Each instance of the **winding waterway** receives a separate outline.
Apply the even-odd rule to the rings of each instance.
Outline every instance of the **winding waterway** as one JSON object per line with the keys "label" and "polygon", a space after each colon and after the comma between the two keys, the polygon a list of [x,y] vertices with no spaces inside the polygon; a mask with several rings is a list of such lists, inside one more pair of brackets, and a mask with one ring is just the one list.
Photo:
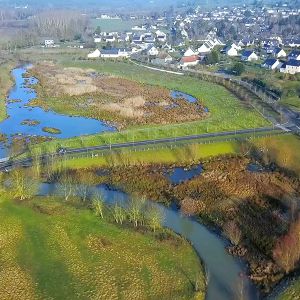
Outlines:
{"label": "winding waterway", "polygon": [[[63,138],[69,138],[84,135],[94,134],[106,131],[115,131],[114,127],[110,126],[104,122],[90,118],[69,116],[56,113],[50,110],[45,110],[39,107],[31,107],[27,105],[31,100],[37,97],[36,91],[34,89],[34,85],[38,83],[37,79],[33,77],[27,78],[23,76],[27,73],[27,67],[18,67],[12,71],[12,75],[15,81],[15,85],[11,90],[7,99],[7,103],[6,107],[8,117],[4,121],[0,123],[0,133],[4,134],[9,140],[13,135],[34,136],[43,136]],[[56,128],[61,131],[57,135],[42,131],[44,127]],[[0,157],[5,157],[7,154],[7,149],[2,145],[0,152]],[[39,122],[33,126],[28,124],[23,124],[21,123],[27,120],[35,121]]]}
{"label": "winding waterway", "polygon": [[[245,275],[247,271],[247,266],[243,261],[228,254],[225,248],[229,244],[226,240],[197,221],[188,217],[182,216],[176,208],[170,208],[155,203],[163,212],[165,216],[164,226],[176,232],[186,238],[194,247],[205,266],[208,278],[207,300],[221,300],[244,299],[254,300],[259,299],[259,294],[257,289]],[[16,83],[9,95],[7,101],[7,110],[8,118],[0,123],[0,133],[5,134],[9,141],[13,135],[20,134],[26,136],[53,136],[63,138],[68,138],[83,135],[93,134],[105,131],[112,131],[116,129],[103,122],[97,120],[81,117],[72,117],[45,110],[41,108],[27,106],[29,102],[37,96],[33,86],[39,82],[33,77],[27,78],[24,77],[27,71],[26,67],[20,67],[13,70],[12,73]],[[129,196],[121,191],[111,189],[105,185],[99,185],[97,189],[109,205],[118,202],[124,205],[128,202]],[[203,170],[200,165],[197,169],[187,170],[187,175],[183,170],[176,169],[169,175],[175,184],[183,180],[186,180]],[[55,185],[51,184],[42,184],[40,195],[46,195],[58,192]],[[56,135],[42,131],[44,127],[50,127],[59,129],[60,133]],[[186,96],[183,92],[174,91],[170,94],[175,98]],[[39,122],[33,126],[21,123],[27,120],[37,121]],[[7,148],[3,147],[0,150],[0,157],[6,157]],[[197,101],[188,94],[187,100],[192,102]]]}
{"label": "winding waterway", "polygon": [[[164,226],[179,234],[188,240],[192,245],[198,254],[204,264],[208,278],[208,282],[206,300],[232,300],[236,299],[253,300],[259,299],[259,292],[255,286],[246,275],[247,267],[245,263],[241,260],[228,254],[225,248],[228,244],[226,240],[197,221],[191,218],[183,216],[176,207],[167,207],[151,201],[151,205],[156,205],[164,213]],[[103,184],[95,188],[92,192],[98,192],[102,195],[105,202],[110,205],[117,203],[126,207],[130,196],[125,193]],[[42,184],[40,191],[40,195],[47,195],[58,194],[59,190],[55,184]]]}

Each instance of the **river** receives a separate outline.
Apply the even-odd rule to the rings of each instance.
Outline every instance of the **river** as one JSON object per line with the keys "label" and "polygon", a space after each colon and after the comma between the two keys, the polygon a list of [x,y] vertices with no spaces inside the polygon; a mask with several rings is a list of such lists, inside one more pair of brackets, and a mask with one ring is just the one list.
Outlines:
{"label": "river", "polygon": [[[208,276],[207,300],[222,300],[245,299],[254,300],[259,299],[259,293],[256,287],[245,275],[247,271],[247,265],[240,259],[227,254],[226,247],[229,243],[219,235],[192,218],[182,216],[176,208],[168,207],[159,204],[155,204],[162,210],[165,216],[164,226],[183,236],[191,243],[203,262]],[[98,133],[106,131],[114,131],[114,128],[101,121],[82,117],[73,117],[56,113],[52,111],[45,111],[43,108],[27,106],[29,102],[37,96],[36,92],[33,88],[38,82],[34,77],[26,78],[24,76],[27,71],[26,67],[20,67],[13,70],[12,74],[15,80],[15,85],[10,92],[7,100],[7,110],[8,118],[0,123],[0,132],[6,135],[9,141],[13,135],[20,134],[26,136],[53,136],[61,138],[67,138]],[[103,196],[105,200],[109,205],[119,201],[125,206],[130,196],[118,190],[111,189],[106,185],[101,185],[96,188]],[[190,177],[202,171],[201,165],[198,169],[192,170],[187,170],[188,174],[183,171],[178,169],[174,170],[174,174],[170,174],[175,184]],[[55,185],[43,184],[41,190],[42,195],[50,194],[57,191]],[[42,131],[43,127],[51,127],[59,129],[60,133],[55,135]],[[34,120],[40,122],[34,126],[20,124],[27,120]],[[175,98],[182,97],[187,94],[177,91],[173,91],[171,95]],[[7,156],[7,149],[3,144],[0,153],[0,157]],[[196,101],[188,94],[187,101]]]}
{"label": "river", "polygon": [[[34,85],[38,83],[37,79],[33,77],[27,78],[23,76],[27,73],[27,67],[18,67],[12,71],[12,75],[15,81],[15,84],[8,95],[6,108],[8,117],[4,121],[0,123],[0,133],[5,134],[9,141],[13,135],[32,136],[43,136],[63,138],[68,138],[85,135],[89,135],[107,131],[114,131],[115,128],[101,121],[89,118],[64,115],[48,110],[47,111],[39,107],[31,107],[27,105],[31,100],[37,97],[36,91],[33,89]],[[44,127],[56,128],[61,131],[57,135],[42,131]],[[4,157],[7,156],[7,148],[2,144],[0,151],[0,157]],[[22,124],[25,120],[38,121],[39,123],[33,126],[28,124]]]}
{"label": "river", "polygon": [[[173,207],[168,207],[151,201],[151,203],[159,207],[165,217],[164,222],[164,226],[179,234],[189,241],[196,251],[204,264],[208,278],[208,282],[206,300],[233,300],[237,299],[250,300],[255,300],[259,299],[259,291],[246,275],[247,269],[247,264],[240,259],[231,255],[226,251],[226,247],[230,244],[217,233],[209,229],[194,219],[189,217],[183,216],[177,208]],[[104,184],[96,187],[93,192],[98,192],[102,195],[105,202],[109,205],[117,203],[126,207],[130,196],[123,192],[109,187]],[[49,195],[59,193],[56,185],[52,184],[43,184],[40,190],[40,195]]]}

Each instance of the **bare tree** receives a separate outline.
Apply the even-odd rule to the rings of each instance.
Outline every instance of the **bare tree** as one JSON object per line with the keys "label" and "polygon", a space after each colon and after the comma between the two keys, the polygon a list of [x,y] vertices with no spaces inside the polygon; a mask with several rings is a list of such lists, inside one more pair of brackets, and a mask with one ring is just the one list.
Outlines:
{"label": "bare tree", "polygon": [[38,182],[34,180],[27,174],[21,169],[14,169],[16,170],[12,171],[10,180],[11,182],[11,192],[14,198],[21,200],[29,199],[30,198],[36,194],[38,189]]}
{"label": "bare tree", "polygon": [[92,201],[93,208],[95,212],[96,216],[100,216],[102,219],[104,216],[104,208],[105,206],[103,198],[101,194],[97,193],[95,194],[94,195]]}
{"label": "bare tree", "polygon": [[296,264],[300,258],[300,218],[296,222],[291,225],[289,231],[284,235],[279,238],[276,242],[273,252],[273,257],[277,264],[281,266],[285,271],[287,273],[294,269]]}
{"label": "bare tree", "polygon": [[162,228],[162,225],[165,217],[162,211],[159,207],[153,205],[148,209],[147,214],[147,222],[149,226],[153,231],[154,232],[158,231],[157,230]]}
{"label": "bare tree", "polygon": [[116,223],[123,224],[123,223],[126,218],[126,213],[124,209],[117,203],[116,203],[113,209],[113,215]]}
{"label": "bare tree", "polygon": [[65,201],[68,201],[69,197],[71,197],[73,193],[74,189],[74,184],[72,176],[68,172],[64,172],[60,177],[59,182],[59,189],[63,194]]}
{"label": "bare tree", "polygon": [[145,199],[143,198],[139,199],[135,198],[132,198],[130,202],[129,208],[128,211],[129,217],[129,221],[133,223],[135,227],[137,227],[139,222],[142,224],[143,222],[144,217],[143,216],[143,208],[145,201]]}
{"label": "bare tree", "polygon": [[235,221],[228,221],[224,226],[223,228],[224,232],[226,235],[234,245],[238,245],[240,242],[242,237],[242,233],[238,225]]}

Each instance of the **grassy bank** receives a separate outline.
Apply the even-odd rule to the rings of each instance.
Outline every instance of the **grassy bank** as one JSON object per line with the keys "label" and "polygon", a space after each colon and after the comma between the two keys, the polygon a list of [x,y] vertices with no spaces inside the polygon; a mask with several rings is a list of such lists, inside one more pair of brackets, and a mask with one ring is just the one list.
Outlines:
{"label": "grassy bank", "polygon": [[11,77],[11,71],[14,66],[14,62],[9,62],[5,60],[1,63],[1,58],[0,60],[0,121],[1,121],[6,118],[6,97],[9,91],[13,84],[13,81]]}
{"label": "grassy bank", "polygon": [[38,198],[22,203],[14,203],[6,197],[2,196],[0,206],[1,267],[0,294],[1,299],[35,299],[39,298],[64,299],[169,299],[190,299],[194,296],[192,282],[198,275],[203,276],[198,258],[191,247],[180,238],[158,240],[154,235],[146,233],[143,234],[130,228],[120,227],[96,216],[89,210],[76,208],[66,205],[58,199],[50,198]]}
{"label": "grassy bank", "polygon": [[300,299],[300,279],[297,280],[292,282],[290,286],[285,290],[281,293],[279,295],[277,298],[279,300],[296,300]]}
{"label": "grassy bank", "polygon": [[180,164],[189,163],[210,157],[229,154],[235,154],[239,152],[240,144],[234,141],[230,142],[220,142],[212,144],[195,144],[183,146],[171,147],[161,146],[164,148],[149,148],[138,147],[131,151],[127,149],[119,151],[106,152],[103,154],[95,152],[93,156],[85,157],[78,157],[73,159],[69,159],[64,162],[65,166],[72,169],[91,168],[108,167],[122,165],[156,164]]}

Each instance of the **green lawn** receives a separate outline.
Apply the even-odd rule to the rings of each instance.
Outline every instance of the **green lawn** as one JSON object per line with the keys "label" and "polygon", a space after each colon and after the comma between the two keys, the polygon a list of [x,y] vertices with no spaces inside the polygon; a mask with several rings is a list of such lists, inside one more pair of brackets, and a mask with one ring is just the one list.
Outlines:
{"label": "green lawn", "polygon": [[158,240],[153,234],[147,233],[143,234],[130,228],[118,227],[112,223],[95,216],[90,210],[68,206],[59,199],[49,198],[39,198],[20,204],[14,202],[2,195],[0,206],[0,260],[1,266],[0,275],[0,299],[160,299],[190,299],[194,297],[192,282],[200,275],[202,281],[204,277],[199,259],[190,245],[181,239],[176,242],[169,240]]}
{"label": "green lawn", "polygon": [[[255,128],[259,127],[270,126],[270,123],[266,120],[256,111],[252,107],[248,107],[222,86],[212,83],[200,80],[196,78],[188,76],[181,76],[152,71],[135,65],[129,62],[96,60],[98,61],[84,61],[76,59],[71,56],[62,55],[56,58],[57,62],[65,67],[91,68],[101,73],[111,74],[133,80],[143,83],[162,86],[171,90],[180,90],[196,97],[208,108],[210,113],[208,118],[202,121],[188,122],[180,124],[144,126],[137,127],[133,127],[127,130],[116,133],[107,133],[84,137],[65,140],[61,142],[63,145],[74,147],[81,145],[94,145],[124,142],[125,141],[134,141],[167,137],[182,136],[201,133],[224,131],[247,128]],[[48,58],[55,57],[52,53]]]}

